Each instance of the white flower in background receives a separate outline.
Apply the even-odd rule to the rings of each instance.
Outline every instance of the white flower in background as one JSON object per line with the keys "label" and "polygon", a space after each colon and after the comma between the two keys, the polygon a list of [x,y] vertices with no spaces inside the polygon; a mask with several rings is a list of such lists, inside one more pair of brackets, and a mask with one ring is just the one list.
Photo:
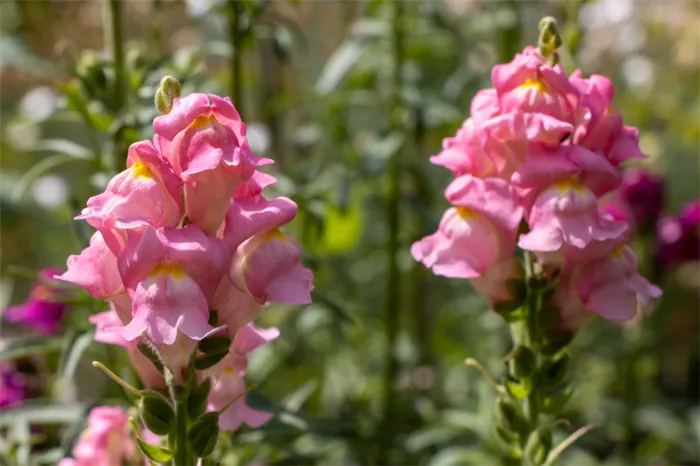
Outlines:
{"label": "white flower in background", "polygon": [[247,127],[247,138],[252,151],[256,154],[260,155],[266,153],[270,147],[271,143],[271,136],[269,128],[263,124],[259,123],[250,123]]}
{"label": "white flower in background", "polygon": [[35,201],[39,206],[48,209],[53,209],[61,205],[66,202],[68,194],[68,189],[65,180],[61,177],[53,174],[44,176],[35,181],[32,187],[32,194]]}
{"label": "white flower in background", "polygon": [[654,64],[648,57],[641,55],[636,55],[625,59],[622,65],[622,74],[625,81],[631,88],[647,88],[652,86],[654,78]]}
{"label": "white flower in background", "polygon": [[54,90],[48,87],[37,87],[26,93],[19,104],[19,109],[22,116],[27,119],[33,121],[42,121],[51,116],[56,109],[57,103],[57,96]]}
{"label": "white flower in background", "polygon": [[582,5],[579,15],[579,22],[581,27],[586,30],[598,29],[604,27],[621,23],[631,19],[636,2],[633,0],[617,0],[613,1],[604,1]]}

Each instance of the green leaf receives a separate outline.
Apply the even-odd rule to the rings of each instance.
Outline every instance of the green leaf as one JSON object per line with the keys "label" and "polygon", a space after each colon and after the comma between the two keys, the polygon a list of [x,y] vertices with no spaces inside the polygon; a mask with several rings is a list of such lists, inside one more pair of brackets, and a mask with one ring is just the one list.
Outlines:
{"label": "green leaf", "polygon": [[173,455],[171,451],[165,448],[160,447],[146,443],[143,439],[137,438],[136,440],[140,450],[147,457],[153,461],[160,463],[164,463],[170,460]]}
{"label": "green leaf", "polygon": [[460,466],[472,464],[497,464],[497,459],[488,453],[479,448],[459,447],[451,447],[442,450],[430,459],[427,466]]}
{"label": "green leaf", "polygon": [[317,92],[321,95],[327,95],[336,90],[345,77],[360,59],[366,50],[366,45],[360,41],[356,40],[350,40],[342,44],[335,52],[326,63],[315,86]]}
{"label": "green leaf", "polygon": [[17,422],[28,422],[31,424],[59,424],[74,423],[82,417],[85,409],[84,405],[76,404],[37,404],[28,401],[21,406],[14,408],[4,408],[0,419],[0,427],[7,427],[12,425]]}
{"label": "green leaf", "polygon": [[67,380],[72,379],[78,364],[84,352],[94,340],[94,331],[88,331],[79,335],[73,340],[68,348],[67,355],[64,360],[64,364],[60,368],[59,373],[62,378]]}
{"label": "green leaf", "polygon": [[198,349],[202,352],[208,355],[212,355],[225,354],[228,352],[232,342],[231,338],[225,337],[210,337],[204,339],[199,342]]}
{"label": "green leaf", "polygon": [[44,174],[62,165],[69,163],[84,160],[70,155],[60,154],[61,155],[50,156],[40,161],[27,171],[18,182],[12,195],[13,201],[18,201],[22,198],[37,179]]}
{"label": "green leaf", "polygon": [[304,404],[316,390],[317,386],[316,381],[312,380],[302,386],[286,398],[282,403],[289,411],[295,412],[299,411]]}
{"label": "green leaf", "polygon": [[90,160],[93,155],[90,149],[71,141],[63,139],[45,139],[38,142],[28,149],[29,151],[36,152],[50,152],[67,155],[77,159]]}
{"label": "green leaf", "polygon": [[61,349],[63,342],[63,338],[29,337],[8,342],[0,352],[0,361],[4,361],[57,351]]}

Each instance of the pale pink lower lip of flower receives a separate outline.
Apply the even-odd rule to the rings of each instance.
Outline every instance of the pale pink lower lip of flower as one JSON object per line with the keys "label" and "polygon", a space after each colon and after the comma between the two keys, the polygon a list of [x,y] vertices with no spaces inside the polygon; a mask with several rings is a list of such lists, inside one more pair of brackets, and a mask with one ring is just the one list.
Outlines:
{"label": "pale pink lower lip of flower", "polygon": [[70,282],[82,287],[95,298],[100,299],[108,298],[123,291],[123,285],[117,267],[117,260],[114,254],[107,246],[100,232],[96,232],[91,237],[89,246],[78,255],[71,255],[67,261],[67,271],[61,275],[55,276],[56,279]]}

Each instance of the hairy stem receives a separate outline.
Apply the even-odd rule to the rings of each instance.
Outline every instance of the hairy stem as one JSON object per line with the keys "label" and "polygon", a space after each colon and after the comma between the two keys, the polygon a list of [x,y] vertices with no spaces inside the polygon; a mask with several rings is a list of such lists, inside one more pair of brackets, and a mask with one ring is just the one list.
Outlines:
{"label": "hairy stem", "polygon": [[173,445],[174,451],[173,466],[191,466],[195,464],[195,459],[190,451],[187,438],[188,420],[187,416],[188,400],[186,399],[176,404],[176,420],[175,441]]}

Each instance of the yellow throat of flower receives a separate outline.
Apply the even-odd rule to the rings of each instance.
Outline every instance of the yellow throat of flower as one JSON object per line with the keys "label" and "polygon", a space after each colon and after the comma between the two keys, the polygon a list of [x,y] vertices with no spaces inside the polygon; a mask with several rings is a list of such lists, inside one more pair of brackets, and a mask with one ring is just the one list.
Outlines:
{"label": "yellow throat of flower", "polygon": [[473,210],[467,207],[459,206],[460,207],[456,207],[456,212],[459,217],[463,220],[467,220],[475,216],[476,214]]}
{"label": "yellow throat of flower", "polygon": [[185,271],[178,264],[170,263],[163,263],[154,268],[150,275],[154,278],[156,278],[161,275],[166,275],[176,279],[181,278],[186,275]]}
{"label": "yellow throat of flower", "polygon": [[139,160],[132,164],[130,168],[133,174],[136,178],[140,178],[149,179],[153,178],[153,173],[147,165],[140,160]]}
{"label": "yellow throat of flower", "polygon": [[584,186],[579,180],[575,179],[569,179],[565,180],[559,181],[554,184],[554,187],[561,191],[561,192],[565,192],[570,190],[574,190],[580,192],[584,191]]}
{"label": "yellow throat of flower", "polygon": [[537,80],[527,79],[519,88],[523,90],[526,90],[534,88],[540,93],[544,93],[548,92],[547,87],[544,82],[538,79]]}

